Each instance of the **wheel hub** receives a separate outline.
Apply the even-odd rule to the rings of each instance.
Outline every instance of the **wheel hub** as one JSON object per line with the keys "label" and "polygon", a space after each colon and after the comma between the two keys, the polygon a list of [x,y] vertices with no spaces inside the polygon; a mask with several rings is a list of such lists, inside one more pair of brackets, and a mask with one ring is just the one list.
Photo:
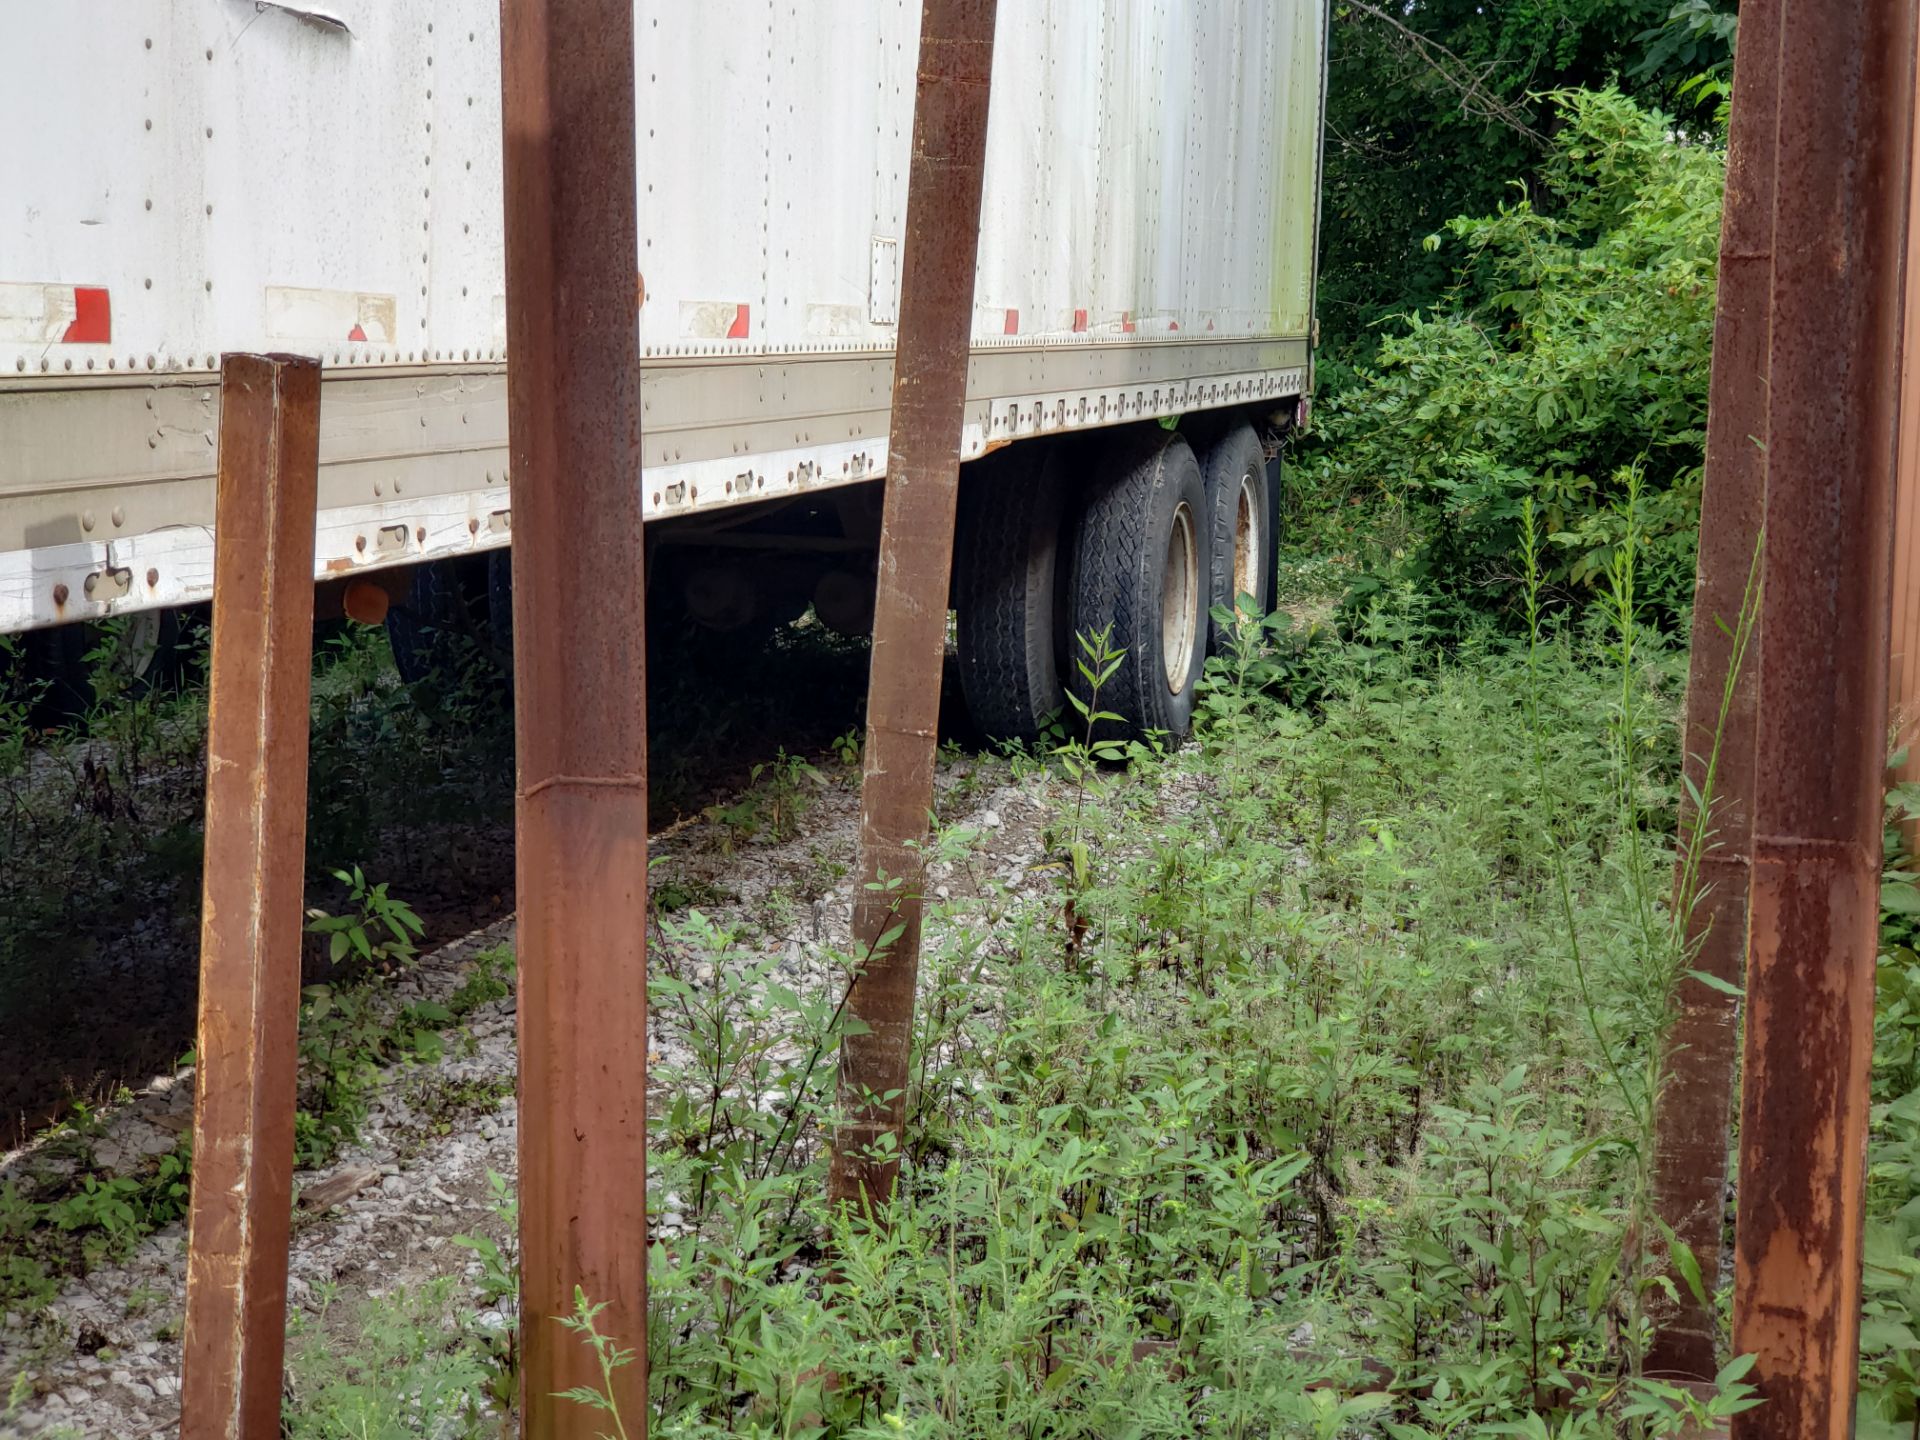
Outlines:
{"label": "wheel hub", "polygon": [[1199,592],[1198,553],[1193,513],[1184,501],[1176,508],[1169,534],[1161,587],[1161,653],[1165,678],[1170,693],[1177,694],[1186,686],[1198,632],[1197,596]]}
{"label": "wheel hub", "polygon": [[1241,478],[1237,493],[1233,554],[1233,585],[1232,602],[1238,614],[1242,596],[1250,596],[1258,603],[1261,598],[1259,589],[1264,520],[1255,475],[1250,472]]}

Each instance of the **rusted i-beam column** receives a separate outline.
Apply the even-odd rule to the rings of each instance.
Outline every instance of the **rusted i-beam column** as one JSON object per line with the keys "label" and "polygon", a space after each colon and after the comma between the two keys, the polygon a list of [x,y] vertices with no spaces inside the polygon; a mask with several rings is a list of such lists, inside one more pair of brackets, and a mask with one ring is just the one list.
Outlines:
{"label": "rusted i-beam column", "polygon": [[215,549],[196,1091],[181,1403],[182,1440],[269,1440],[280,1433],[288,1246],[291,1212],[308,756],[320,369],[315,360],[286,356],[230,355],[223,358],[215,510]]}
{"label": "rusted i-beam column", "polygon": [[923,0],[898,330],[866,734],[860,842],[862,878],[869,887],[855,899],[854,938],[867,963],[853,984],[847,1009],[864,1024],[843,1042],[839,1094],[848,1119],[835,1140],[830,1187],[837,1202],[881,1202],[892,1192],[899,1152],[880,1153],[881,1137],[902,1131],[919,957],[922,869],[917,847],[925,839],[930,812],[984,166],[996,0]]}
{"label": "rusted i-beam column", "polygon": [[1851,1434],[1857,1353],[1886,707],[1891,518],[1914,52],[1913,0],[1789,0],[1782,13],[1766,507],[1767,548],[1763,605],[1733,1347],[1758,1356],[1752,1377],[1766,1403],[1733,1420],[1735,1437],[1802,1440]]}
{"label": "rusted i-beam column", "polygon": [[[1890,657],[1891,726],[1895,746],[1907,753],[1893,777],[1906,783],[1920,781],[1920,224],[1914,223],[1920,207],[1920,185],[1910,189],[1903,351],[1902,399],[1896,485]],[[1909,852],[1920,847],[1920,819],[1911,819],[1902,824]],[[1916,113],[1915,144],[1920,151],[1920,115]]]}
{"label": "rusted i-beam column", "polygon": [[637,1357],[611,1377],[627,1435],[644,1437],[646,1248],[645,1039],[646,802],[635,134],[632,0],[504,0],[502,11],[504,174],[518,778],[517,804],[519,1127],[523,1434],[540,1439],[599,1435],[608,1425],[558,1392],[602,1384],[590,1348],[555,1322],[574,1309],[576,1287],[603,1310],[598,1328]]}
{"label": "rusted i-beam column", "polygon": [[[1765,492],[1780,0],[1750,0],[1742,16],[1731,114],[1684,744],[1685,773],[1696,794],[1711,793],[1706,817],[1684,805],[1675,888],[1678,902],[1692,904],[1687,937],[1698,946],[1694,967],[1731,987],[1741,982],[1746,952],[1758,657],[1750,646],[1735,671],[1734,652],[1758,552]],[[1658,1098],[1653,1179],[1657,1214],[1697,1259],[1706,1290],[1704,1301],[1676,1279],[1677,1301],[1656,1306],[1656,1334],[1646,1363],[1651,1373],[1709,1380],[1718,1370],[1718,1322],[1712,1294],[1720,1268],[1739,1011],[1737,995],[1690,977],[1680,981],[1675,1022],[1668,1036],[1668,1082]],[[1699,858],[1690,874],[1689,850]]]}

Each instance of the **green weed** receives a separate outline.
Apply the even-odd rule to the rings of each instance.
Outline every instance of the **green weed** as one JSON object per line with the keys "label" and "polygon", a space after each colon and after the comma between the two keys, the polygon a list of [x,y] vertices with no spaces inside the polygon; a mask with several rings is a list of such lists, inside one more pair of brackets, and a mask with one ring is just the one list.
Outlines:
{"label": "green weed", "polygon": [[386,1300],[369,1303],[358,1316],[351,1345],[334,1346],[315,1322],[295,1311],[289,1337],[288,1398],[283,1414],[283,1433],[291,1440],[400,1440],[427,1435],[437,1440],[475,1440],[498,1433],[498,1418],[489,1418],[482,1398],[487,1370],[481,1353],[458,1329],[454,1282],[450,1279],[402,1289]]}
{"label": "green weed", "polygon": [[776,844],[793,838],[817,787],[825,783],[819,771],[799,755],[790,755],[782,748],[774,761],[753,765],[747,788],[731,801],[706,807],[703,813],[718,829],[722,854],[731,855],[737,846],[763,839]]}

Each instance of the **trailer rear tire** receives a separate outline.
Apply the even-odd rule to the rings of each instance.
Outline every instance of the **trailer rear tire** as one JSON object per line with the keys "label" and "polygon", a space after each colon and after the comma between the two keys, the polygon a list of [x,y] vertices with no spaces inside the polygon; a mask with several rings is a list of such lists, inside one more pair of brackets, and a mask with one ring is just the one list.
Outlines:
{"label": "trailer rear tire", "polygon": [[405,601],[390,608],[384,623],[398,676],[408,685],[417,685],[438,675],[443,683],[452,683],[458,676],[462,654],[461,639],[475,632],[470,593],[458,562],[443,559],[420,564],[413,569]]}
{"label": "trailer rear tire", "polygon": [[1252,618],[1263,618],[1270,608],[1274,574],[1275,536],[1272,532],[1274,512],[1267,458],[1254,428],[1243,422],[1226,431],[1206,450],[1203,460],[1210,548],[1208,617],[1209,653],[1217,656],[1227,651],[1232,631],[1212,618],[1213,609],[1239,610],[1241,597],[1250,597],[1256,610]]}
{"label": "trailer rear tire", "polygon": [[[1190,733],[1196,687],[1205,661],[1210,544],[1205,524],[1206,490],[1198,464],[1186,440],[1153,427],[1116,437],[1102,468],[1112,478],[1091,493],[1079,522],[1075,551],[1073,616],[1076,630],[1085,635],[1111,625],[1110,647],[1126,652],[1115,675],[1097,694],[1097,708],[1120,716],[1126,730],[1137,737],[1157,732],[1176,745]],[[1084,701],[1095,698],[1076,665],[1068,680]]]}
{"label": "trailer rear tire", "polygon": [[488,552],[486,574],[486,602],[489,637],[502,672],[510,681],[514,666],[511,550],[503,548]]}
{"label": "trailer rear tire", "polygon": [[25,677],[36,694],[29,718],[35,725],[52,726],[77,721],[92,713],[98,703],[94,681],[96,664],[115,671],[115,691],[136,698],[167,687],[179,678],[182,666],[178,611],[163,609],[127,614],[110,656],[98,662],[87,659],[109,641],[109,631],[97,622],[79,622],[26,633],[22,646]]}
{"label": "trailer rear tire", "polygon": [[1036,465],[1015,454],[974,466],[962,488],[954,557],[954,601],[957,614],[956,646],[961,687],[970,716],[983,735],[995,741],[1034,744],[1065,703],[1061,679],[1068,558],[1061,552],[1067,489],[1062,469],[1063,446],[1054,444]]}

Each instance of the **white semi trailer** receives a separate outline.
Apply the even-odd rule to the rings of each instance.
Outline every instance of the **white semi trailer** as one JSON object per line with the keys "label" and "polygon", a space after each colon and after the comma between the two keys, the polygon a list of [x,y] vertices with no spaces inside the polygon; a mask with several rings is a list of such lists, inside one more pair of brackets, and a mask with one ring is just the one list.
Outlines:
{"label": "white semi trailer", "polygon": [[[498,28],[495,0],[68,0],[0,7],[0,130],[10,138],[0,162],[0,633],[31,632],[42,665],[73,664],[82,623],[130,613],[145,626],[210,596],[218,357],[226,350],[301,351],[324,363],[316,581],[384,576],[399,658],[418,664],[423,627],[505,583],[512,522],[508,483]],[[1071,629],[1112,621],[1144,680],[1117,703],[1137,722],[1181,730],[1207,638],[1207,606],[1269,585],[1276,503],[1266,459],[1309,395],[1326,0],[1001,0],[972,346],[954,591],[968,704],[990,733],[1023,735],[1057,702]],[[815,609],[843,629],[869,611],[898,297],[919,6],[911,0],[636,0],[640,335],[645,435],[640,473],[657,622],[749,629]]]}

